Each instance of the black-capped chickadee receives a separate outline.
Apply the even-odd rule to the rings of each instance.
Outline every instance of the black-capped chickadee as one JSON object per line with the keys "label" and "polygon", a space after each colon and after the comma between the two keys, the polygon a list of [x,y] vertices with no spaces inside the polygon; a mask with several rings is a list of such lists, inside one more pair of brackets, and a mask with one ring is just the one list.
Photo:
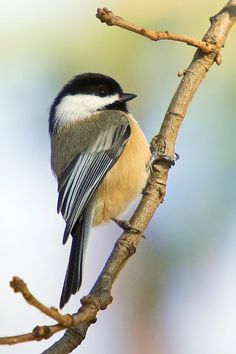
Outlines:
{"label": "black-capped chickadee", "polygon": [[49,129],[51,140],[51,164],[58,181],[58,190],[59,194],[57,209],[62,215],[66,223],[63,239],[63,245],[71,234],[72,242],[69,260],[60,301],[60,309],[67,303],[71,295],[76,293],[80,288],[82,280],[82,271],[84,254],[91,227],[116,217],[123,212],[141,191],[145,184],[148,174],[148,166],[150,159],[150,151],[146,140],[137,122],[128,112],[126,102],[136,97],[136,95],[123,92],[119,84],[111,78],[102,74],[86,73],[75,77],[64,86],[55,99],[50,109],[49,124]]}

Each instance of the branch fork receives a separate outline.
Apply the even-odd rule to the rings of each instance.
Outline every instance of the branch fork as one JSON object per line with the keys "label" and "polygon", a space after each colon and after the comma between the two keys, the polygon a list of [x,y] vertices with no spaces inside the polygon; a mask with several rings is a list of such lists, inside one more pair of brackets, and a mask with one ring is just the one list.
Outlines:
{"label": "branch fork", "polygon": [[[118,26],[127,30],[134,32],[150,39],[154,41],[165,40],[172,40],[186,43],[187,44],[198,48],[205,54],[215,53],[217,55],[221,46],[214,41],[208,40],[200,40],[184,35],[175,34],[168,31],[155,31],[143,28],[128,22],[119,16],[115,15],[112,11],[105,7],[103,8],[98,8],[96,16],[102,23],[106,23],[109,26]],[[217,64],[221,61],[217,60]]]}

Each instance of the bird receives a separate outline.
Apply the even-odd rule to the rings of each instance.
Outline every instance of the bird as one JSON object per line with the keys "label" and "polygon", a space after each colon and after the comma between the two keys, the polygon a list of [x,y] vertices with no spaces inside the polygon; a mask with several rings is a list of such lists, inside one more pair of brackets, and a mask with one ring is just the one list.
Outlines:
{"label": "bird", "polygon": [[142,192],[149,175],[149,164],[151,155],[148,143],[142,131],[134,117],[128,111],[127,102],[135,98],[137,94],[124,93],[119,83],[112,78],[103,74],[90,72],[77,75],[64,85],[53,101],[49,111],[49,132],[51,143],[51,167],[58,183],[58,195],[57,212],[62,214],[65,221],[65,228],[63,238],[63,245],[71,237],[71,249],[59,305],[62,309],[73,294],[79,290],[82,282],[83,265],[87,242],[92,227],[116,218],[129,207],[138,194]]}

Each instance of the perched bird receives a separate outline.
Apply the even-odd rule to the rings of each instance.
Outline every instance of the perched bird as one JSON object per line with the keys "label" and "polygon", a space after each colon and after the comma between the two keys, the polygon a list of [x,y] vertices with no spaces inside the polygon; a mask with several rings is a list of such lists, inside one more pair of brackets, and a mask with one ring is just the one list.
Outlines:
{"label": "perched bird", "polygon": [[68,265],[60,301],[60,309],[66,304],[71,296],[79,290],[82,280],[82,271],[84,254],[90,230],[92,225],[97,225],[116,217],[123,212],[141,191],[145,184],[148,174],[148,167],[150,159],[150,151],[146,140],[137,122],[128,111],[126,102],[136,97],[136,94],[124,93],[118,83],[113,79],[105,75],[94,73],[85,73],[75,77],[64,86],[54,100],[50,109],[49,124],[49,130],[51,141],[51,163],[52,169],[58,180],[58,202],[57,209],[62,215],[66,223],[63,239],[65,245],[69,235],[73,236]]}

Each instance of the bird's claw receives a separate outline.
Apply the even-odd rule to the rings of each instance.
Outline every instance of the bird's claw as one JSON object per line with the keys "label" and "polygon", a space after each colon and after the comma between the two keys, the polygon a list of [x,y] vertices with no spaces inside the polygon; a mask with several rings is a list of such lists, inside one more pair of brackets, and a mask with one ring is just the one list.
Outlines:
{"label": "bird's claw", "polygon": [[112,222],[113,221],[126,232],[128,232],[137,234],[139,233],[140,235],[140,230],[137,229],[132,226],[129,221],[117,219],[116,218],[112,218]]}
{"label": "bird's claw", "polygon": [[179,159],[179,155],[176,153],[174,153],[174,157],[169,155],[164,154],[160,154],[155,151],[152,151],[152,153],[150,161],[150,166],[151,166],[157,161],[163,160],[168,162],[171,166],[174,166],[176,161]]}

